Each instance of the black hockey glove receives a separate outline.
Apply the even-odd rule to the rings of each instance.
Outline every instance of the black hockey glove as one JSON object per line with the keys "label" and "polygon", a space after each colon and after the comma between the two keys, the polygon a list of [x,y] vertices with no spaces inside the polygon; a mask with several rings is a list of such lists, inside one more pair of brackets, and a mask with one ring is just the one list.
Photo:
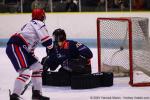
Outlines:
{"label": "black hockey glove", "polygon": [[48,70],[50,67],[50,70],[54,70],[58,67],[59,63],[57,59],[56,54],[52,54],[48,56],[47,56],[42,59],[41,63],[43,66],[43,70],[45,67],[45,70]]}
{"label": "black hockey glove", "polygon": [[47,57],[43,57],[41,63],[43,66],[43,71],[47,71],[49,68],[48,62],[47,62],[49,58],[49,56],[45,56]]}
{"label": "black hockey glove", "polygon": [[43,57],[41,63],[42,65],[46,65],[46,62],[49,57],[50,56],[45,56],[47,57]]}
{"label": "black hockey glove", "polygon": [[72,72],[77,72],[81,73],[85,71],[85,67],[87,63],[87,59],[83,58],[84,57],[80,57],[76,59],[68,59],[64,61],[62,65],[64,69],[65,69]]}
{"label": "black hockey glove", "polygon": [[46,51],[47,55],[49,55],[53,53],[57,53],[58,44],[59,43],[55,41],[54,43],[53,41],[53,48],[51,49],[47,49],[46,47]]}
{"label": "black hockey glove", "polygon": [[47,57],[48,56],[52,54],[57,52],[56,51],[54,47],[52,49],[48,49],[46,48]]}

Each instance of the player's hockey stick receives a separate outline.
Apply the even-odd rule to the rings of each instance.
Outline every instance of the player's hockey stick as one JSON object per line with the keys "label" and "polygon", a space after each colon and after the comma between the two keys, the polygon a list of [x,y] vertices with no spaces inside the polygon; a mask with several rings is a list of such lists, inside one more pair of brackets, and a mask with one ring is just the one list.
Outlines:
{"label": "player's hockey stick", "polygon": [[29,81],[29,83],[25,85],[24,89],[21,93],[22,96],[24,93],[31,84],[33,82]]}

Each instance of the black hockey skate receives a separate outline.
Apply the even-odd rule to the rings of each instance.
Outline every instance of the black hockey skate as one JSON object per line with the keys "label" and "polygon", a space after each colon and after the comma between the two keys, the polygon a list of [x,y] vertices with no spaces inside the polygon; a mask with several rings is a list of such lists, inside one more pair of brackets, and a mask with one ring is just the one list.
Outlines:
{"label": "black hockey skate", "polygon": [[22,98],[16,94],[14,92],[12,95],[10,89],[9,92],[10,100],[21,100]]}
{"label": "black hockey skate", "polygon": [[14,93],[10,95],[10,100],[20,100],[20,97],[16,94]]}
{"label": "black hockey skate", "polygon": [[32,90],[33,94],[32,95],[32,100],[50,100],[50,98],[43,96],[39,93],[41,92],[37,90]]}

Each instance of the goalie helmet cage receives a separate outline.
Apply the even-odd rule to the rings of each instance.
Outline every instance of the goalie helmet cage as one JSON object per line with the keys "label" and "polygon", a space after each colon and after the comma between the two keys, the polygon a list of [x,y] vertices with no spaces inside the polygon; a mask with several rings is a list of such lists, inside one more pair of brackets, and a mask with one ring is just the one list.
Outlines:
{"label": "goalie helmet cage", "polygon": [[136,17],[122,17],[120,18],[97,18],[97,38],[98,66],[98,70],[100,73],[101,69],[101,68],[104,64],[112,66],[120,66],[129,71],[130,77],[130,79],[129,84],[132,86],[150,86],[150,45],[148,40],[149,36],[148,29],[148,18]]}

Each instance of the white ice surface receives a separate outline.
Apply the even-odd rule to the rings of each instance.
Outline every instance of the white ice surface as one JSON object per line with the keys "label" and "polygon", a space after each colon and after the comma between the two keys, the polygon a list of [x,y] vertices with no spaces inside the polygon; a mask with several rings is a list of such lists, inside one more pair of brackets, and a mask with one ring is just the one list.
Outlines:
{"label": "white ice surface", "polygon": [[[69,87],[55,87],[49,86],[43,87],[43,94],[50,97],[51,99],[52,100],[150,100],[150,87],[131,87],[129,84],[128,86],[129,78],[127,77],[123,78],[115,78],[114,81],[114,85],[111,87],[101,87],[92,89],[78,90],[73,90]],[[0,48],[0,100],[9,100],[9,89],[13,89],[14,80],[17,75],[11,63],[7,57],[5,52],[5,48]],[[97,70],[97,53],[96,49],[92,48],[91,49],[94,54],[94,56],[92,60],[92,64],[93,70],[91,71],[96,72]],[[36,49],[36,55],[40,58],[46,55],[45,53],[45,49],[43,48],[40,48]],[[31,87],[28,88],[28,89],[22,97],[25,99],[23,100],[31,100]]]}

